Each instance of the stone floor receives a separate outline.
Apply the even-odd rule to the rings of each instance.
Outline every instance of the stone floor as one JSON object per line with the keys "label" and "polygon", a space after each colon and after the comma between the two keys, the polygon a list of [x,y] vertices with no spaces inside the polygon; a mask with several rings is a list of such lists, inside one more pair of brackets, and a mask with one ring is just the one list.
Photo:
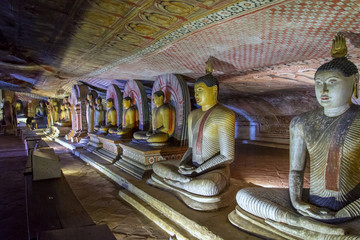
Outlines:
{"label": "stone floor", "polygon": [[0,135],[0,239],[5,240],[18,240],[27,239],[26,211],[25,202],[25,192],[24,177],[23,173],[27,157],[24,150],[26,148],[19,138],[11,136]]}
{"label": "stone floor", "polygon": [[[54,142],[48,142],[60,157],[64,174],[75,194],[93,219],[97,224],[106,223],[110,227],[117,239],[169,239],[168,234],[161,230],[152,222],[119,198],[118,194],[120,187],[73,155],[69,150]],[[6,239],[17,240],[26,239],[26,228],[23,169],[27,158],[24,150],[24,146],[20,139],[14,136],[8,136],[0,135],[0,239]],[[288,150],[271,148],[252,145],[236,144],[236,158],[231,167],[232,177],[266,187],[288,187],[289,155]],[[309,182],[307,173],[305,186]]]}
{"label": "stone floor", "polygon": [[[159,228],[157,226],[118,197],[119,187],[111,182],[106,178],[98,173],[91,167],[84,164],[80,159],[73,155],[65,148],[55,143],[49,143],[59,155],[64,173],[73,191],[92,218],[97,224],[106,223],[113,232],[117,239],[136,240],[165,239],[169,239],[168,234]],[[25,196],[24,181],[23,172],[27,158],[22,141],[18,137],[0,135],[0,240],[20,240],[27,239]]]}
{"label": "stone floor", "polygon": [[53,142],[48,142],[49,146],[54,148],[55,152],[59,155],[63,172],[73,191],[96,224],[107,224],[117,239],[136,240],[169,239],[169,235],[140,213],[138,212],[120,198],[118,194],[120,187],[112,182],[104,176],[97,172],[91,167],[87,165],[77,157],[72,154],[68,149]]}

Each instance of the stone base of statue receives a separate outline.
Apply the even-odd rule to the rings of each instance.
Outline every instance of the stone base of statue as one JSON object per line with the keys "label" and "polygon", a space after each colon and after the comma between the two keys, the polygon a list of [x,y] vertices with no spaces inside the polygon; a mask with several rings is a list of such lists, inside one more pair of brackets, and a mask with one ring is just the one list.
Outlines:
{"label": "stone base of statue", "polygon": [[34,118],[31,123],[32,129],[42,129],[47,127],[47,118],[43,117],[34,117]]}
{"label": "stone base of statue", "polygon": [[[309,231],[311,233],[307,233],[306,237],[301,237],[301,233],[308,231],[297,227],[290,226],[285,223],[284,224],[289,229],[285,231],[282,231],[275,227],[274,226],[282,224],[275,222],[271,223],[267,223],[264,219],[256,216],[244,210],[239,206],[236,206],[235,210],[231,212],[228,216],[229,221],[235,226],[243,230],[257,235],[262,236],[267,239],[281,239],[279,240],[288,239],[294,240],[303,239],[308,239],[310,234],[317,237],[315,239],[360,239],[360,228],[358,227],[360,224],[360,219],[357,219],[350,221],[342,223],[329,225],[331,228],[331,225],[338,227],[344,228],[347,235],[334,235],[324,234],[317,232]],[[288,189],[267,189],[271,191],[264,192],[264,197],[270,201],[272,199],[281,207],[286,209],[290,212],[295,212],[291,205],[290,200],[287,193]],[[275,224],[273,226],[269,224]]]}
{"label": "stone base of statue", "polygon": [[162,178],[153,173],[150,179],[147,180],[147,183],[158,188],[168,191],[176,195],[180,199],[189,207],[196,210],[201,211],[210,211],[219,209],[225,207],[229,206],[235,202],[235,196],[238,189],[234,185],[230,183],[230,184],[221,194],[214,196],[203,196],[196,194],[191,193],[179,188],[170,185],[164,182]]}
{"label": "stone base of statue", "polygon": [[87,136],[87,131],[80,130],[76,132],[75,132],[74,136],[71,137],[71,141],[75,143],[79,143],[81,139]]}
{"label": "stone base of statue", "polygon": [[88,144],[84,147],[87,151],[92,152],[101,148],[102,148],[102,144],[99,139],[98,136],[101,134],[95,133],[88,133],[89,139],[89,140]]}
{"label": "stone base of statue", "polygon": [[74,129],[70,129],[72,130],[67,134],[65,136],[66,141],[67,140],[71,140],[71,138],[75,135],[76,131]]}
{"label": "stone base of statue", "polygon": [[144,144],[132,142],[127,143],[120,143],[120,147],[122,148],[122,152],[121,159],[114,164],[118,167],[129,174],[139,179],[143,178],[145,172],[152,171],[152,164],[156,162],[168,160],[180,160],[184,154],[188,147],[171,146],[171,145],[164,147],[155,147]]}
{"label": "stone base of statue", "polygon": [[105,160],[111,163],[115,163],[118,159],[119,160],[122,153],[122,148],[120,147],[120,143],[123,143],[131,141],[131,139],[124,139],[115,134],[109,134],[105,136],[102,135],[98,135],[99,142],[102,146],[103,147],[98,149],[92,152],[101,157]]}
{"label": "stone base of statue", "polygon": [[52,126],[52,138],[66,137],[64,136],[71,130],[71,126],[61,126],[56,124]]}

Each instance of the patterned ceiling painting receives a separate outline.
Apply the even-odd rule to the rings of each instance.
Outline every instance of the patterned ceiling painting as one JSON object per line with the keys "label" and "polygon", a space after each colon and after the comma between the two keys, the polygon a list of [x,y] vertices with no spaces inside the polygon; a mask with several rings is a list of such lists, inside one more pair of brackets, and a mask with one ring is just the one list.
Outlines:
{"label": "patterned ceiling painting", "polygon": [[147,0],[29,0],[25,1],[3,0],[0,9],[0,50],[2,54],[0,58],[0,86],[11,86],[20,90],[47,96],[62,96],[69,93],[72,85],[78,81],[83,81],[104,89],[116,79],[133,79],[154,80],[156,76],[167,73],[179,73],[194,79],[204,73],[205,62],[210,56],[214,67],[214,74],[218,75],[223,86],[223,90],[228,93],[252,93],[291,88],[306,88],[311,87],[314,70],[323,62],[329,58],[331,40],[337,32],[343,32],[347,38],[350,57],[358,66],[360,62],[360,0],[331,0],[317,1],[295,0],[246,0],[242,1],[204,0],[173,1]]}

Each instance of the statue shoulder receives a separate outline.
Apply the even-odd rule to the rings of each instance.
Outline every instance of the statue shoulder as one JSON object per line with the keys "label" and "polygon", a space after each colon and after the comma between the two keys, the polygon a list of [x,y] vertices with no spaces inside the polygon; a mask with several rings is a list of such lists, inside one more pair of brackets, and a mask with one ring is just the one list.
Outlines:
{"label": "statue shoulder", "polygon": [[290,128],[293,128],[301,125],[312,123],[314,119],[316,119],[318,116],[323,115],[323,108],[317,108],[317,109],[303,113],[293,118],[290,123]]}
{"label": "statue shoulder", "polygon": [[213,112],[214,112],[214,114],[221,116],[223,118],[235,118],[235,115],[234,111],[225,106],[221,104],[218,104],[215,108]]}

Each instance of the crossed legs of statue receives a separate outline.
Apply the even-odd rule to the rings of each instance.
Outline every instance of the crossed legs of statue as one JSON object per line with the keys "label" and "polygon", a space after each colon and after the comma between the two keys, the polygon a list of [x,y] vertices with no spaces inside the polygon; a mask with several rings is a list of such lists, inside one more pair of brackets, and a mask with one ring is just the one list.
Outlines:
{"label": "crossed legs of statue", "polygon": [[178,167],[179,161],[175,160],[176,161],[167,161],[163,163],[155,163],[153,166],[153,170],[156,175],[163,179],[163,181],[167,184],[194,194],[205,196],[214,196],[220,194],[225,188],[229,182],[229,171],[228,167],[213,170],[198,176],[192,177],[184,176],[178,172]]}
{"label": "crossed legs of statue", "polygon": [[297,214],[293,209],[291,205],[288,189],[277,189],[255,188],[246,188],[241,190],[237,193],[236,200],[240,208],[253,215],[262,219],[264,219],[267,224],[276,229],[293,236],[299,237],[302,239],[360,239],[358,236],[344,235],[344,231],[342,228],[331,225]]}

